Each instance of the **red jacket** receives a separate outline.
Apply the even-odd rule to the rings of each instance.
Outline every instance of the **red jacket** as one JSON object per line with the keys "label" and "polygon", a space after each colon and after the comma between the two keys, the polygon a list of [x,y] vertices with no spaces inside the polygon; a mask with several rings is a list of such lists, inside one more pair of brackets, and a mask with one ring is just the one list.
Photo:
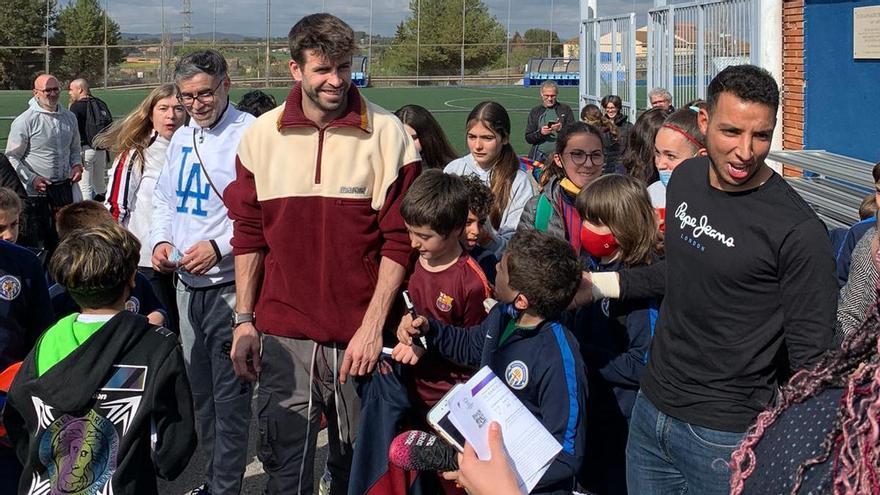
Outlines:
{"label": "red jacket", "polygon": [[349,89],[347,112],[322,130],[302,112],[302,94],[299,83],[291,91],[284,105],[261,116],[245,133],[239,146],[236,167],[237,177],[223,193],[234,226],[233,251],[235,255],[265,251],[263,281],[255,309],[258,329],[265,333],[326,343],[347,343],[359,327],[376,285],[381,256],[407,267],[412,249],[398,208],[403,195],[420,171],[420,158],[402,124],[393,114],[366,101],[354,86]]}

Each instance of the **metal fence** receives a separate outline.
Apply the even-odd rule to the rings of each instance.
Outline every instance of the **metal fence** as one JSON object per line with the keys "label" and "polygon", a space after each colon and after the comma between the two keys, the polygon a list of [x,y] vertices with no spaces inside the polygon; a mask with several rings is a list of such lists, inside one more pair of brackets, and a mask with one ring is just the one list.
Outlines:
{"label": "metal fence", "polygon": [[[175,62],[180,56],[198,48],[211,47],[220,50],[230,63],[230,74],[237,82],[265,86],[289,84],[288,66],[289,54],[285,34],[297,17],[287,17],[294,8],[297,14],[322,11],[340,14],[360,35],[358,56],[369,59],[368,71],[373,81],[381,85],[416,84],[464,84],[468,83],[511,84],[522,79],[527,62],[534,57],[561,57],[565,49],[565,33],[572,34],[577,31],[578,17],[568,10],[577,9],[577,0],[550,0],[548,8],[543,5],[539,16],[531,15],[512,1],[492,3],[490,8],[473,0],[449,0],[448,5],[461,6],[452,28],[439,33],[430,21],[422,19],[422,0],[407,3],[410,8],[388,12],[386,1],[374,11],[373,0],[369,0],[369,14],[356,19],[346,19],[343,10],[349,12],[356,7],[366,12],[367,3],[355,5],[343,0],[312,1],[314,8],[297,3],[265,1],[265,34],[230,40],[216,33],[217,8],[230,8],[231,1],[213,0],[214,20],[213,37],[189,38],[190,21],[185,20],[182,28],[178,7],[163,1],[161,27],[154,35],[112,44],[106,42],[83,46],[54,45],[47,27],[43,43],[29,46],[0,46],[0,52],[11,53],[14,59],[28,62],[19,65],[21,72],[57,71],[67,51],[78,51],[97,62],[87,76],[96,88],[155,84],[168,81]],[[489,9],[488,14],[494,18],[491,42],[487,42],[476,19],[478,9]],[[415,26],[406,41],[395,40],[394,34],[409,20]],[[110,19],[118,8],[111,0],[101,0]],[[525,39],[525,31],[539,28],[547,37]],[[210,12],[188,12],[195,19]],[[127,26],[121,25],[121,31],[126,32]],[[258,17],[263,12],[251,12]]]}
{"label": "metal fence", "polygon": [[649,10],[647,38],[647,88],[664,87],[672,93],[675,102],[679,105],[698,98],[705,98],[707,85],[713,77],[727,66],[756,62],[759,33],[756,15],[757,2],[753,0],[715,0],[659,7]]}
{"label": "metal fence", "polygon": [[637,109],[636,95],[637,75],[636,40],[636,15],[632,13],[627,15],[589,19],[584,21],[582,39],[584,66],[581,71],[581,104],[593,103],[598,105],[603,96],[611,94],[620,96],[623,102],[624,112],[628,114],[631,121],[635,120]]}

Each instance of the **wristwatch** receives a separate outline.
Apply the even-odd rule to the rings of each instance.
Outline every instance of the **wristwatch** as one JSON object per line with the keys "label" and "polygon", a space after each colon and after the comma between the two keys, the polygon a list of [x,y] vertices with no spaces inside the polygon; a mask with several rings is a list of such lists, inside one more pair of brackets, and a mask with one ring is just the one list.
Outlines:
{"label": "wristwatch", "polygon": [[234,329],[240,325],[246,323],[255,323],[255,313],[252,312],[248,313],[241,313],[233,312],[232,323],[232,328]]}

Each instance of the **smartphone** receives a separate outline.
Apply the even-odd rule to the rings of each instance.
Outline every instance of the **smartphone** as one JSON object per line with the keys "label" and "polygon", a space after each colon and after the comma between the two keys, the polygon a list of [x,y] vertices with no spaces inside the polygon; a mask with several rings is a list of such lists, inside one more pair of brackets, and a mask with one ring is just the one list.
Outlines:
{"label": "smartphone", "polygon": [[465,441],[464,437],[454,425],[449,417],[450,413],[450,409],[449,400],[455,393],[459,389],[465,384],[457,384],[430,410],[427,416],[427,420],[430,426],[446,441],[456,448],[459,452],[463,452]]}

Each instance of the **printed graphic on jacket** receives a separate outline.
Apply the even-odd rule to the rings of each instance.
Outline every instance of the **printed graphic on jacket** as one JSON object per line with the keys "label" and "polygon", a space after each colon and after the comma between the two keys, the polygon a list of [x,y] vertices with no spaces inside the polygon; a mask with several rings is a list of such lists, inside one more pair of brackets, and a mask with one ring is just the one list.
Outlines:
{"label": "printed graphic on jacket", "polygon": [[34,409],[39,421],[39,429],[35,435],[39,440],[39,460],[46,470],[42,473],[34,473],[28,495],[64,494],[99,495],[111,495],[113,491],[110,481],[117,467],[120,440],[127,432],[141,405],[148,367],[144,366],[114,365],[115,370],[105,385],[94,396],[96,403],[85,415],[78,417],[68,414],[55,418],[52,407],[46,404],[38,397],[32,397]]}

